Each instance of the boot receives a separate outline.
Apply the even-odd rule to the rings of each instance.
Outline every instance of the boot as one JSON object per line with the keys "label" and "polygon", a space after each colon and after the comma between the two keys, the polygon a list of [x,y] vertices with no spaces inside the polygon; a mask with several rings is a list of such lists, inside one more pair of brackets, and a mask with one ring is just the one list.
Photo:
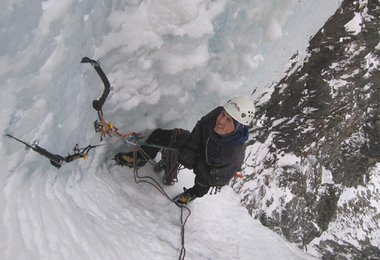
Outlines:
{"label": "boot", "polygon": [[[130,152],[126,153],[119,153],[114,156],[114,160],[116,161],[118,165],[123,166],[134,167],[134,159],[133,152]],[[148,161],[138,156],[137,157],[136,167],[140,168],[140,167],[144,166],[147,162]]]}
{"label": "boot", "polygon": [[173,200],[177,205],[182,206],[186,205],[190,202],[194,200],[196,197],[196,195],[194,195],[186,191],[184,191],[184,192],[176,196]]}

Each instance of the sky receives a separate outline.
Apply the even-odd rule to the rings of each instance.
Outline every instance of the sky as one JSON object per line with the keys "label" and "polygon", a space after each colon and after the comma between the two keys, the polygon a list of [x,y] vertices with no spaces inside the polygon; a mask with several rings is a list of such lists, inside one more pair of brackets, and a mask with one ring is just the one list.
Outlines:
{"label": "sky", "polygon": [[[108,138],[100,142],[98,134],[94,132],[93,123],[97,116],[90,103],[101,95],[103,86],[94,69],[87,64],[79,64],[84,55],[99,61],[112,86],[112,91],[103,109],[108,121],[112,121],[123,132],[135,131],[147,134],[156,127],[182,127],[190,130],[201,116],[235,95],[251,94],[256,103],[264,102],[270,93],[270,85],[280,78],[290,58],[298,51],[300,63],[308,41],[335,11],[340,2],[330,0],[240,1],[166,0],[162,1],[122,0],[107,1],[71,0],[63,1],[5,0],[0,11],[0,80],[2,87],[0,99],[0,128],[3,133],[10,133],[28,142],[38,140],[40,146],[64,156],[78,143],[81,147],[91,144],[107,144],[91,151],[87,160],[79,160],[55,169],[47,160],[30,150],[26,151],[21,144],[4,136],[0,140],[0,162],[3,168],[0,178],[0,259],[175,259],[179,257],[181,246],[181,232],[180,209],[148,184],[134,183],[133,170],[113,166],[112,158],[117,152],[126,151],[132,148],[116,138]],[[249,216],[246,209],[239,205],[239,198],[228,186],[218,195],[208,195],[190,204],[191,213],[185,227],[186,259],[310,259],[310,257]],[[179,173],[180,180],[176,185],[164,188],[170,198],[186,187],[191,187],[194,175],[185,169]],[[147,166],[138,171],[140,175],[161,178]]]}

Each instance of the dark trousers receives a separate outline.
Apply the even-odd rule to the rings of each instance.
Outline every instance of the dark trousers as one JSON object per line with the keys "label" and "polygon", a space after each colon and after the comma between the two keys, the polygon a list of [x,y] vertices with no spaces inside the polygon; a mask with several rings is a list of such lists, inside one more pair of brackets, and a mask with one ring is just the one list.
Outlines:
{"label": "dark trousers", "polygon": [[[155,145],[165,147],[176,148],[178,147],[170,147],[170,142],[174,129],[172,130],[168,130],[160,129],[161,128],[154,130],[145,141],[147,144],[151,144],[153,146],[147,145],[142,145],[141,147],[144,152],[149,156],[149,158],[153,159],[155,158],[157,154],[162,148],[158,147],[155,147]],[[138,157],[142,157],[142,153],[138,153]]]}
{"label": "dark trousers", "polygon": [[[165,147],[175,148],[181,150],[182,146],[183,147],[188,136],[184,135],[177,137],[183,140],[172,140],[175,129],[169,130],[160,129],[156,129],[148,137],[145,142],[153,146],[147,145],[142,145],[141,147],[146,154],[151,158],[155,158],[157,154],[162,148],[158,147],[155,147],[155,145]],[[209,191],[210,187],[200,176],[195,176],[194,186],[185,192],[196,196],[197,197],[201,197],[205,195]],[[140,157],[142,156],[139,152],[138,155]]]}

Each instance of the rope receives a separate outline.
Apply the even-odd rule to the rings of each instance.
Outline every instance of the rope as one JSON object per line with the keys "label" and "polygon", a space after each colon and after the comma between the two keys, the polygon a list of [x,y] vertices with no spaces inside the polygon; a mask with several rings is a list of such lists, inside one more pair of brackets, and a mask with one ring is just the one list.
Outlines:
{"label": "rope", "polygon": [[139,141],[139,145],[141,145],[153,147],[166,150],[176,151],[178,150],[177,148],[173,148],[165,146],[155,144],[149,143],[143,141]]}
{"label": "rope", "polygon": [[[187,206],[183,205],[179,205],[174,202],[169,196],[158,182],[153,178],[149,176],[139,176],[137,164],[137,155],[138,151],[144,158],[154,165],[155,163],[152,158],[149,157],[146,153],[139,145],[137,140],[135,140],[133,151],[133,158],[134,156],[133,167],[134,179],[136,184],[141,183],[146,183],[151,185],[157,190],[165,197],[172,202],[181,209],[181,213],[180,217],[181,223],[181,247],[180,251],[179,260],[184,260],[186,255],[185,240],[185,226],[191,214],[191,210]],[[187,215],[184,214],[184,210],[187,210]]]}
{"label": "rope", "polygon": [[[183,205],[182,206],[176,205],[181,208],[181,248],[180,253],[179,260],[184,260],[186,255],[185,242],[185,227],[186,223],[189,218],[191,214],[191,210],[187,207]],[[184,210],[185,208],[188,212],[188,215],[184,218]]]}
{"label": "rope", "polygon": [[[99,62],[98,62],[87,57],[83,57],[80,63],[90,63],[95,69],[102,81],[104,85],[104,90],[101,97],[97,100],[93,100],[93,107],[98,113],[99,122],[97,119],[94,124],[96,132],[100,132],[101,134],[100,140],[102,141],[106,136],[116,136],[122,139],[127,143],[132,143],[132,141],[128,138],[137,134],[131,132],[124,134],[120,133],[118,128],[114,126],[112,122],[108,123],[105,119],[102,108],[110,91],[110,84],[108,79],[103,71],[100,66]],[[138,175],[137,160],[137,152],[139,152],[147,158],[149,162],[155,164],[153,160],[144,152],[138,144],[137,137],[134,141],[134,147],[133,151],[134,161],[133,165],[134,171],[134,178],[136,183],[148,183],[154,187],[162,194],[171,201],[174,202],[167,194],[161,186],[156,180],[151,177],[147,176],[142,177]],[[182,260],[185,258],[186,251],[184,246],[185,236],[184,237],[185,229],[185,225],[191,213],[190,209],[185,206],[176,205],[181,208],[181,222],[182,226],[181,231],[181,238],[182,244],[181,251],[179,259]],[[183,210],[184,208],[188,210],[188,215],[184,218]],[[40,153],[45,152],[45,150],[41,149]],[[59,161],[60,163],[61,159],[58,157]],[[160,148],[165,148],[163,147],[157,147]]]}
{"label": "rope", "polygon": [[179,155],[178,151],[171,151],[164,150],[162,153],[162,157],[160,162],[154,167],[154,171],[158,173],[159,172],[164,171],[165,173],[163,176],[163,183],[166,185],[172,185],[177,182],[178,182],[178,178],[177,177],[178,173],[181,169],[181,165],[178,163],[178,159]]}
{"label": "rope", "polygon": [[112,137],[110,136],[115,136],[125,141],[126,140],[131,137],[135,136],[137,137],[141,137],[142,135],[141,134],[137,134],[133,132],[129,132],[125,134],[121,133],[117,127],[111,122],[109,123],[107,122],[103,113],[102,109],[101,108],[98,112],[98,118],[99,119],[94,122],[95,131],[100,133],[101,134],[100,141],[101,141],[107,136]]}
{"label": "rope", "polygon": [[162,152],[162,158],[160,162],[154,167],[154,171],[158,173],[159,172],[164,171],[165,173],[163,177],[163,183],[166,185],[172,185],[178,181],[177,175],[181,169],[183,169],[178,161],[180,156],[179,150],[176,148],[170,148],[175,147],[181,146],[178,143],[186,132],[188,131],[176,128],[172,132],[168,146],[169,149],[164,148]]}

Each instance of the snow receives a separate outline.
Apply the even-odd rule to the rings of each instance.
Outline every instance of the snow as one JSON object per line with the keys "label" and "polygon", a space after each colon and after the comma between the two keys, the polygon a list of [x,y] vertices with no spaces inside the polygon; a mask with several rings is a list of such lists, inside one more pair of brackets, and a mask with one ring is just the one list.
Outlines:
{"label": "snow", "polygon": [[291,166],[296,165],[300,163],[301,158],[293,154],[289,153],[285,154],[285,153],[279,157],[279,161],[277,163],[278,167],[280,167]]}
{"label": "snow", "polygon": [[331,171],[327,169],[324,167],[322,167],[322,181],[321,179],[322,184],[334,184],[333,177]]}
{"label": "snow", "polygon": [[380,62],[378,58],[372,53],[370,53],[366,55],[364,62],[364,68],[366,68],[368,70],[364,77],[367,78],[376,71],[378,71],[380,67]]}
{"label": "snow", "polygon": [[[92,128],[96,115],[91,106],[91,101],[99,97],[103,89],[102,83],[91,66],[79,62],[85,56],[99,60],[111,83],[113,89],[104,107],[105,114],[122,132],[133,131],[148,133],[156,127],[180,127],[191,129],[202,115],[237,94],[249,94],[256,89],[254,99],[269,90],[265,87],[282,74],[290,57],[300,51],[300,58],[310,36],[318,30],[337,7],[338,1],[325,0],[321,1],[224,1],[122,0],[108,1],[70,0],[64,1],[10,0],[3,3],[0,13],[0,81],[3,85],[0,100],[0,130],[4,133],[11,133],[28,142],[39,140],[39,145],[54,153],[65,155],[78,143],[82,146],[99,143],[99,137]],[[111,167],[113,154],[130,148],[116,139],[106,139],[107,145],[91,151],[88,160],[75,161],[57,170],[48,161],[32,151],[25,151],[22,145],[3,136],[0,142],[0,162],[4,169],[0,177],[0,213],[0,259],[178,259],[181,246],[180,210],[150,185],[136,184],[131,169]],[[239,205],[239,197],[227,186],[216,196],[209,195],[192,203],[189,207],[192,212],[185,226],[186,259],[309,259],[310,257],[252,219],[244,208]],[[184,170],[180,175],[180,183],[164,189],[171,197],[180,192],[183,186],[191,187],[194,175]],[[144,167],[139,174],[161,179],[148,167]]]}
{"label": "snow", "polygon": [[[319,241],[322,241],[328,239],[335,239],[335,237],[344,237],[346,242],[358,247],[360,246],[358,241],[365,241],[370,239],[375,246],[380,247],[380,232],[376,227],[378,222],[372,216],[379,213],[379,206],[378,198],[380,187],[380,164],[376,164],[369,178],[368,184],[365,187],[363,186],[344,188],[338,202],[338,207],[343,208],[351,208],[354,210],[347,210],[337,216],[334,222],[330,223],[328,231],[323,233],[319,238],[314,239],[311,243],[311,245],[317,245]],[[366,226],[362,229],[355,228],[361,224],[359,223],[366,223]],[[361,222],[354,225],[348,225],[348,222]],[[367,210],[360,206],[363,204],[367,205]],[[313,253],[313,251],[309,251],[309,253]]]}
{"label": "snow", "polygon": [[360,13],[355,13],[355,14],[354,18],[345,25],[346,31],[350,33],[352,35],[358,35],[361,31],[361,22],[362,22]]}

